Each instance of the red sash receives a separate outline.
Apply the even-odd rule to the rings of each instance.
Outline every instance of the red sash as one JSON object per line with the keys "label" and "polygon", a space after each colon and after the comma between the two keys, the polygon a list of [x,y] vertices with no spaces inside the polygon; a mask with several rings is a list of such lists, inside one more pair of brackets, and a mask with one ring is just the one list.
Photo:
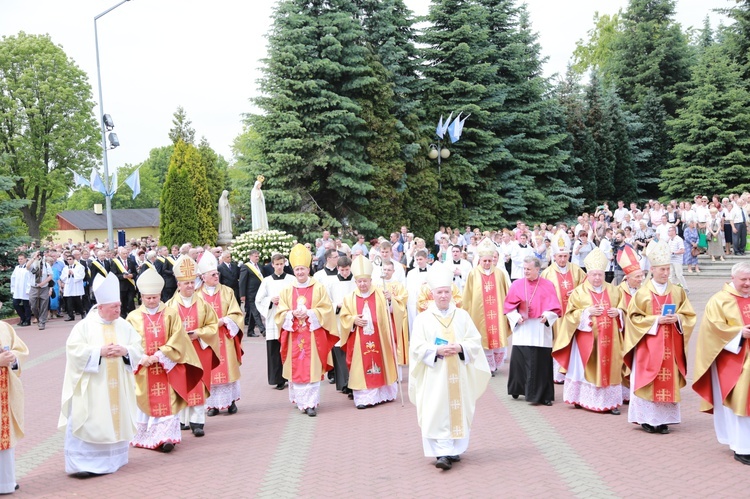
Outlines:
{"label": "red sash", "polygon": [[481,272],[481,279],[483,306],[488,349],[491,350],[501,347],[500,338],[500,329],[499,324],[500,316],[499,307],[502,305],[498,303],[496,289],[495,275],[493,271],[489,276]]}
{"label": "red sash", "polygon": [[[722,400],[725,400],[729,394],[734,388],[740,377],[747,354],[749,350],[749,343],[746,339],[742,341],[742,346],[738,354],[733,353],[722,349],[715,361],[719,378],[719,382],[721,390]],[[744,326],[750,324],[750,298],[743,298],[735,295],[742,318]],[[749,397],[746,409],[746,414],[750,414],[750,399]]]}
{"label": "red sash", "polygon": [[[205,404],[205,395],[204,388],[210,390],[211,382],[211,375],[213,355],[211,348],[201,349],[200,340],[196,338],[192,340],[193,346],[200,360],[203,370],[202,383],[199,383],[189,391],[187,399],[188,406],[198,406]],[[198,323],[198,315],[197,308],[194,301],[189,308],[178,302],[178,311],[186,331],[190,331],[194,330]]]}
{"label": "red sash", "polygon": [[2,418],[0,421],[0,450],[6,450],[10,449],[10,428],[9,391],[9,377],[10,375],[8,367],[1,367],[0,372],[0,414],[2,414]]}
{"label": "red sash", "polygon": [[[157,363],[148,367],[147,374],[147,381],[150,415],[154,417],[163,417],[172,414],[170,398],[169,383],[167,372],[162,368],[161,364]],[[163,313],[158,313],[153,315],[143,314],[145,320],[144,325],[148,323],[149,325],[145,327],[144,335],[145,351],[146,355],[152,356],[157,352],[160,346],[164,345],[166,341],[164,329]]]}
{"label": "red sash", "polygon": [[[636,361],[637,365],[637,383],[633,390],[637,390],[653,382],[653,402],[676,402],[675,381],[678,371],[685,377],[686,371],[683,338],[674,324],[663,324],[658,326],[656,335],[646,334],[637,347]],[[660,296],[652,292],[652,315],[661,316],[663,304],[672,303],[671,292],[664,296]]]}
{"label": "red sash", "polygon": [[364,371],[364,377],[367,388],[377,388],[385,385],[385,374],[383,371],[383,351],[380,336],[380,331],[377,319],[376,298],[373,292],[369,297],[365,298],[358,296],[356,298],[357,314],[363,313],[365,303],[368,304],[371,314],[373,325],[372,323],[374,333],[370,335],[365,335],[363,327],[355,327],[356,334],[350,335],[347,341],[347,365],[351,370],[351,364],[356,338],[359,337],[359,346],[362,359],[362,364]]}
{"label": "red sash", "polygon": [[[592,302],[601,304],[606,311],[602,315],[595,317],[597,329],[597,352],[601,375],[601,386],[605,387],[610,385],[610,365],[612,358],[613,339],[612,326],[616,319],[609,317],[606,313],[611,307],[610,299],[606,290],[600,293],[591,292]],[[591,352],[590,348],[583,365],[585,365]],[[581,344],[580,340],[582,335],[578,335],[579,341],[578,345],[580,350]],[[584,335],[588,337],[593,337],[593,335]],[[601,296],[601,301],[596,300]]]}
{"label": "red sash", "polygon": [[[211,371],[211,384],[225,384],[229,382],[228,364],[226,358],[226,343],[227,339],[232,340],[228,328],[222,323],[218,329],[220,352],[220,364]],[[203,295],[206,302],[210,304],[219,318],[223,317],[222,307],[220,293],[217,291],[214,295],[210,296],[205,294]]]}
{"label": "red sash", "polygon": [[572,273],[570,269],[564,274],[560,272],[556,272],[560,299],[563,315],[567,310],[568,303],[569,301],[569,297],[568,292],[574,288],[572,277]]}

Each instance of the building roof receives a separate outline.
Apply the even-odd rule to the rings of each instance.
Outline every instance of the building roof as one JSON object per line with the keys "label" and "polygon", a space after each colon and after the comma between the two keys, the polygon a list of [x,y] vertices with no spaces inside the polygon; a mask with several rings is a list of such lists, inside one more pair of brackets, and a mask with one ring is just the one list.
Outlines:
{"label": "building roof", "polygon": [[[160,223],[160,213],[158,208],[153,208],[149,209],[111,209],[113,228],[114,230],[121,229],[147,227],[159,227]],[[63,221],[80,230],[107,230],[107,222],[106,213],[97,214],[92,210],[68,210],[56,214],[59,220],[58,224]]]}

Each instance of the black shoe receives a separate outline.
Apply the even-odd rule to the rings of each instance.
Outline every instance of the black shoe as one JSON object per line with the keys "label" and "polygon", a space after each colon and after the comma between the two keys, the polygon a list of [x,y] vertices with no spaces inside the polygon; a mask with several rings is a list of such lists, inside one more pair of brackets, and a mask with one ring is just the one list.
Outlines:
{"label": "black shoe", "polygon": [[308,408],[306,409],[305,410],[305,414],[306,414],[310,417],[314,417],[317,415],[316,410],[315,408]]}
{"label": "black shoe", "polygon": [[283,390],[286,386],[286,382],[284,382],[277,384],[275,387],[275,389],[279,390]]}
{"label": "black shoe", "polygon": [[519,395],[517,394],[513,394],[511,395],[514,400],[519,398]]}
{"label": "black shoe", "polygon": [[74,478],[85,479],[90,478],[95,476],[97,475],[91,472],[83,471],[81,472],[74,473],[70,476],[76,477]]}
{"label": "black shoe", "polygon": [[360,404],[355,407],[360,410],[366,409],[366,406],[361,404]]}
{"label": "black shoe", "polygon": [[180,429],[183,431],[189,430],[191,429],[189,425],[187,425],[180,423]]}
{"label": "black shoe", "polygon": [[657,432],[661,434],[668,434],[669,432],[669,430],[668,425],[659,425],[656,429]]}
{"label": "black shoe", "polygon": [[253,331],[249,333],[246,335],[249,337],[258,337],[259,335]]}
{"label": "black shoe", "polygon": [[328,380],[329,384],[335,384],[335,382],[336,382],[334,378],[329,378]]}
{"label": "black shoe", "polygon": [[265,330],[264,330],[260,332],[260,334],[262,337],[266,337],[266,333]]}
{"label": "black shoe", "polygon": [[461,460],[461,459],[460,455],[456,455],[452,456],[447,456],[450,461],[453,462],[460,462]]}
{"label": "black shoe", "polygon": [[581,409],[582,407],[581,405],[576,403],[577,404],[574,404],[575,409]]}
{"label": "black shoe", "polygon": [[439,457],[434,465],[438,468],[446,471],[451,469],[452,465],[451,460],[447,457]]}
{"label": "black shoe", "polygon": [[167,453],[171,452],[174,448],[174,444],[170,442],[165,442],[167,443],[162,444],[160,449],[162,453]]}
{"label": "black shoe", "polygon": [[553,402],[548,400],[547,401],[543,401],[542,404],[542,405],[547,406],[552,406],[553,404]]}
{"label": "black shoe", "polygon": [[213,417],[219,414],[219,409],[215,408],[209,408],[206,412],[206,416],[211,417]]}
{"label": "black shoe", "polygon": [[238,409],[234,401],[233,401],[229,408],[228,409],[228,414],[233,414],[237,413]]}
{"label": "black shoe", "polygon": [[73,321],[76,319],[73,317],[69,317],[63,320],[66,322],[71,321]]}
{"label": "black shoe", "polygon": [[20,484],[16,483],[15,488],[15,490],[19,490],[20,488]]}
{"label": "black shoe", "polygon": [[621,413],[620,409],[619,408],[615,408],[611,410],[610,413],[614,415],[620,415]]}
{"label": "black shoe", "polygon": [[642,427],[644,431],[645,431],[648,433],[656,433],[658,429],[653,426],[648,424],[643,423],[645,424],[641,424]]}
{"label": "black shoe", "polygon": [[734,459],[746,465],[750,465],[750,454],[742,455],[735,452],[734,455]]}
{"label": "black shoe", "polygon": [[190,423],[190,428],[195,437],[202,437],[206,434],[205,433],[203,428],[204,424]]}

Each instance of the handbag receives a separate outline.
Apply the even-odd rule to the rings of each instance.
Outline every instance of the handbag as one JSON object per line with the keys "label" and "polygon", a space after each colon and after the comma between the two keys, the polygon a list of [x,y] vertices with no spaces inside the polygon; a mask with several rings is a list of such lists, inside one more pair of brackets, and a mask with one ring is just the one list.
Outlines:
{"label": "handbag", "polygon": [[699,233],[698,246],[700,248],[707,248],[707,241],[705,233]]}
{"label": "handbag", "polygon": [[699,256],[700,252],[700,248],[698,247],[692,247],[691,250],[691,254],[694,258],[695,257]]}

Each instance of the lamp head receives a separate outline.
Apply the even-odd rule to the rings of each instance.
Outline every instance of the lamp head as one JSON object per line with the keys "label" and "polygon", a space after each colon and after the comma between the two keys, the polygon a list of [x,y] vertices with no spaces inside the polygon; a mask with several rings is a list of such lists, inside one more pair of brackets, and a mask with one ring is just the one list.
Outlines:
{"label": "lamp head", "polygon": [[120,146],[119,140],[116,133],[112,132],[108,136],[110,144],[110,149],[113,149]]}
{"label": "lamp head", "polygon": [[114,125],[113,120],[109,114],[104,114],[102,118],[105,127],[108,131],[113,129]]}

